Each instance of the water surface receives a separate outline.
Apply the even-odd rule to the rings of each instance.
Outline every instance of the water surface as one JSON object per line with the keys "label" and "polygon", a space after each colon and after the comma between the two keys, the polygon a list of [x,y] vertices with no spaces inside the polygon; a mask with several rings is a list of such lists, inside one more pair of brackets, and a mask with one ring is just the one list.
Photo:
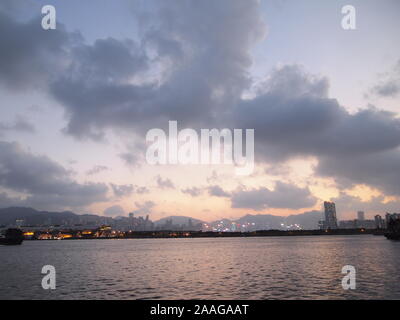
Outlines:
{"label": "water surface", "polygon": [[[0,299],[7,299],[400,299],[400,242],[390,241],[381,236],[363,235],[359,236],[315,236],[283,237],[233,238],[91,240],[49,241],[26,241],[20,246],[0,246]],[[341,283],[343,265],[352,265],[357,269],[357,290],[343,290]],[[44,265],[53,265],[56,269],[57,290],[43,290],[41,286],[42,275],[41,270]]]}

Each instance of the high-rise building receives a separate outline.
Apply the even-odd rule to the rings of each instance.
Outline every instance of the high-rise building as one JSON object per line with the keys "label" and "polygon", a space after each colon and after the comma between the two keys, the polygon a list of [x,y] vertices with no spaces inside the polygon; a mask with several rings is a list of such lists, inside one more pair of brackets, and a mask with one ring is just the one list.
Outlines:
{"label": "high-rise building", "polygon": [[358,221],[364,221],[365,219],[365,215],[364,211],[358,211],[357,213],[357,217]]}
{"label": "high-rise building", "polygon": [[388,226],[389,222],[391,219],[391,214],[390,213],[386,213],[385,217],[385,221],[386,229]]}
{"label": "high-rise building", "polygon": [[325,217],[325,228],[330,229],[337,229],[338,225],[337,226],[336,209],[335,204],[336,203],[324,201]]}
{"label": "high-rise building", "polygon": [[382,218],[380,215],[375,215],[375,217],[374,217],[376,229],[383,229],[385,228],[383,219]]}

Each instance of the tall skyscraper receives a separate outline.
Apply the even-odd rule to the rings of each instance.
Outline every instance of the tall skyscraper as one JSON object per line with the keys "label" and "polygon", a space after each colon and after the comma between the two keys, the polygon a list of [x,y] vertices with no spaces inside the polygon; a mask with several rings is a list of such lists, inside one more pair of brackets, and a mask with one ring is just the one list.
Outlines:
{"label": "tall skyscraper", "polygon": [[386,213],[385,217],[385,221],[386,227],[387,229],[390,220],[391,218],[391,214],[390,213]]}
{"label": "tall skyscraper", "polygon": [[337,229],[338,224],[337,226],[336,209],[335,204],[336,203],[324,201],[325,217],[325,227],[328,229]]}
{"label": "tall skyscraper", "polygon": [[358,211],[357,214],[357,219],[360,221],[364,221],[365,219],[365,215],[364,211]]}
{"label": "tall skyscraper", "polygon": [[379,215],[375,215],[375,223],[376,229],[384,229],[385,227],[382,217]]}

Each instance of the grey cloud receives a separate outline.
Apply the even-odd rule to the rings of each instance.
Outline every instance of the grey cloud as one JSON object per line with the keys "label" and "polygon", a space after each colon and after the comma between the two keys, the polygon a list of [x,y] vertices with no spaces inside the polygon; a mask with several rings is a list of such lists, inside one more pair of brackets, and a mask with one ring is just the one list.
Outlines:
{"label": "grey cloud", "polygon": [[256,154],[257,160],[280,161],[295,156],[321,156],[325,155],[338,156],[349,154],[356,155],[373,153],[392,149],[400,145],[400,122],[394,113],[379,110],[371,106],[352,115],[339,105],[337,101],[326,97],[327,86],[326,79],[319,79],[307,74],[300,67],[295,66],[285,66],[274,71],[265,85],[265,91],[253,99],[243,101],[236,107],[235,114],[236,127],[254,128],[256,139]]}
{"label": "grey cloud", "polygon": [[139,164],[140,162],[140,158],[136,155],[132,153],[123,153],[119,154],[120,158],[125,161],[127,165],[131,166],[135,166]]}
{"label": "grey cloud", "polygon": [[[23,42],[23,52],[29,52],[29,59],[24,57],[12,57],[12,53],[19,52],[10,39],[3,39],[5,45],[10,44],[9,56],[1,57],[7,72],[10,76],[4,79],[10,82],[14,78],[20,81],[24,80],[28,83],[37,76],[36,67],[43,73],[48,81],[50,93],[64,106],[68,122],[65,132],[80,138],[101,139],[106,128],[121,128],[138,131],[142,136],[144,129],[165,124],[168,119],[175,119],[184,125],[196,126],[203,124],[219,123],[218,114],[227,110],[250,84],[247,68],[251,65],[250,49],[261,38],[266,30],[260,14],[258,1],[254,0],[190,1],[186,6],[179,1],[170,1],[166,4],[158,2],[152,7],[154,12],[145,19],[140,20],[143,31],[138,42],[109,39],[96,40],[93,45],[87,45],[81,40],[76,40],[70,45],[71,33],[54,34],[58,42],[43,37],[43,32],[34,35],[28,26],[21,31],[24,35],[21,39],[29,37],[29,41]],[[166,68],[163,79],[151,82],[135,82],[135,77],[148,71],[154,72],[148,62],[168,56],[171,62],[162,67]],[[50,52],[62,70],[56,73],[49,70],[53,68],[52,64],[43,65],[42,52]],[[147,44],[155,49],[156,57],[151,60],[146,54]],[[4,23],[9,29],[17,29],[19,25],[10,19]],[[34,65],[34,70],[18,69],[27,61]],[[63,49],[68,44],[67,58]],[[11,30],[5,34],[15,35]]]}
{"label": "grey cloud", "polygon": [[172,181],[169,179],[168,178],[164,179],[159,175],[156,177],[157,185],[158,187],[162,189],[171,189],[175,188],[175,187]]}
{"label": "grey cloud", "polygon": [[51,83],[50,90],[54,97],[65,105],[69,122],[65,132],[80,137],[87,136],[94,139],[102,138],[102,130],[110,125],[130,127],[141,114],[142,105],[152,94],[152,85],[134,85],[129,83],[133,77],[142,71],[147,69],[147,58],[136,43],[131,40],[118,40],[111,38],[96,40],[93,45],[86,45],[76,46],[71,54],[72,62],[62,74]]}
{"label": "grey cloud", "polygon": [[25,0],[2,0],[0,3],[0,12],[2,11],[6,13],[18,13],[20,10],[25,9],[33,5]]}
{"label": "grey cloud", "polygon": [[97,165],[95,166],[91,169],[86,172],[89,175],[94,175],[104,171],[106,171],[110,169],[106,166],[101,165]]}
{"label": "grey cloud", "polygon": [[152,201],[147,201],[143,203],[135,202],[137,209],[132,212],[135,214],[147,214],[151,213],[152,209],[157,205]]}
{"label": "grey cloud", "polygon": [[154,30],[151,29],[146,32],[146,36],[144,37],[144,41],[147,47],[155,49],[158,54],[158,59],[169,58],[173,61],[180,60],[184,58],[184,50],[181,43],[177,40],[172,38],[167,34],[164,34],[162,30]]}
{"label": "grey cloud", "polygon": [[[279,163],[283,160],[298,156],[315,156],[320,160],[316,170],[317,174],[333,177],[341,184],[351,185],[355,183],[363,183],[383,190],[389,194],[399,194],[400,190],[396,185],[397,160],[400,156],[398,149],[400,142],[400,121],[395,113],[380,110],[372,106],[351,114],[338,104],[336,100],[327,98],[327,84],[325,79],[319,79],[307,74],[297,66],[286,66],[276,70],[264,84],[264,91],[253,99],[244,101],[238,105],[235,115],[237,126],[255,129],[256,141],[256,157],[258,161],[266,161]],[[289,90],[292,85],[294,90]]]}
{"label": "grey cloud", "polygon": [[0,142],[0,186],[13,191],[26,194],[26,203],[43,208],[48,207],[80,207],[88,205],[95,202],[107,200],[106,194],[108,189],[106,185],[101,183],[86,183],[82,184],[78,183],[71,178],[72,173],[57,163],[47,157],[32,154],[24,150],[17,143]]}
{"label": "grey cloud", "polygon": [[112,205],[114,206],[109,207],[103,211],[104,215],[109,216],[121,216],[125,214],[125,212],[123,208],[121,206],[117,205]]}
{"label": "grey cloud", "polygon": [[203,192],[202,188],[192,187],[190,188],[182,189],[181,192],[187,194],[191,195],[192,197],[196,197],[200,195],[201,195],[202,191]]}
{"label": "grey cloud", "polygon": [[108,82],[123,83],[127,81],[138,72],[147,69],[147,56],[142,52],[140,47],[132,40],[117,40],[113,38],[97,39],[93,45],[83,45],[75,47],[72,54],[74,59],[68,69],[67,77],[73,80],[97,82]]}
{"label": "grey cloud", "polygon": [[400,92],[400,59],[396,65],[392,69],[392,70],[382,75],[378,76],[379,79],[377,84],[373,88],[372,86],[371,92],[376,95],[384,97],[397,97]]}
{"label": "grey cloud", "polygon": [[114,193],[117,197],[124,197],[133,194],[134,190],[134,186],[131,184],[126,185],[122,185],[110,184],[112,189]]}
{"label": "grey cloud", "polygon": [[214,185],[209,187],[208,186],[208,191],[211,196],[222,197],[230,197],[231,195],[231,194],[223,190],[220,186],[216,185]]}
{"label": "grey cloud", "polygon": [[[335,100],[328,96],[329,84],[327,78],[310,75],[298,66],[284,66],[274,71],[257,88],[255,98],[243,100],[242,95],[252,85],[248,70],[252,63],[251,50],[264,34],[266,29],[256,0],[188,1],[185,6],[178,0],[166,3],[154,2],[147,6],[151,12],[143,12],[142,6],[135,10],[140,26],[139,38],[136,42],[109,38],[98,40],[89,45],[77,34],[68,33],[61,25],[56,32],[42,32],[38,19],[27,22],[18,21],[5,11],[0,11],[0,41],[4,49],[0,53],[0,81],[15,89],[20,89],[32,84],[43,86],[63,106],[68,122],[65,132],[79,138],[101,139],[106,129],[131,130],[142,138],[148,128],[165,127],[168,120],[178,120],[180,126],[254,128],[256,141],[256,161],[281,163],[288,158],[313,156],[320,159],[319,172],[339,178],[345,175],[346,166],[356,168],[358,157],[373,158],[383,166],[387,160],[384,155],[393,150],[391,157],[399,158],[394,150],[400,145],[399,119],[395,115],[373,107],[351,114]],[[361,178],[355,170],[353,182],[366,181],[386,190],[395,188],[390,176]],[[125,152],[120,155],[128,164],[136,164],[142,160],[142,148],[136,152]],[[334,170],[326,170],[326,163],[335,164],[335,160],[345,163],[343,170],[337,165]],[[147,76],[157,73],[159,78],[150,80]],[[394,94],[398,87],[393,87],[385,93]],[[397,75],[387,78],[396,84]]]}
{"label": "grey cloud", "polygon": [[144,158],[146,148],[146,144],[143,142],[137,141],[133,143],[131,143],[126,146],[127,151],[119,154],[119,156],[127,165],[132,167],[136,167],[140,166]]}
{"label": "grey cloud", "polygon": [[135,193],[138,194],[144,194],[149,193],[149,192],[148,188],[142,186],[138,186],[130,184],[120,185],[112,184],[111,182],[111,187],[116,197],[124,197],[129,196]]}
{"label": "grey cloud", "polygon": [[397,96],[397,95],[400,91],[400,81],[392,80],[393,81],[388,81],[374,87],[374,92],[378,94],[379,95],[386,97],[392,97]]}
{"label": "grey cloud", "polygon": [[[395,113],[381,110],[373,106],[363,109],[351,114],[339,105],[337,101],[326,97],[326,81],[309,75],[304,72],[297,66],[286,66],[276,70],[264,84],[264,91],[253,99],[244,101],[238,105],[235,115],[237,126],[255,129],[256,145],[255,144],[256,159],[261,162],[265,161],[279,163],[288,158],[314,156],[320,161],[316,169],[317,174],[333,177],[341,184],[351,185],[355,183],[363,183],[380,189],[391,194],[399,194],[400,190],[396,183],[398,169],[396,163],[400,156],[399,150],[400,142],[400,120]],[[285,82],[292,83],[294,89],[285,86]],[[281,92],[282,87],[286,93]],[[283,71],[284,76],[280,75]]]}
{"label": "grey cloud", "polygon": [[23,198],[19,197],[11,197],[5,192],[0,192],[0,206],[4,208],[9,207],[19,206],[23,206],[25,205],[25,201]]}
{"label": "grey cloud", "polygon": [[[397,212],[399,208],[400,204],[398,200],[386,202],[383,196],[377,196],[373,197],[367,201],[363,201],[361,198],[354,196],[341,192],[338,197],[332,198],[336,205],[338,217],[343,217],[343,212],[353,212],[354,220],[356,217],[356,212],[360,210],[365,211],[367,218],[372,218],[372,216],[378,214],[383,215],[387,212]],[[346,217],[349,218],[348,214]]]}
{"label": "grey cloud", "polygon": [[232,202],[232,208],[245,208],[257,210],[262,210],[268,208],[281,208],[296,209],[312,207],[316,202],[316,198],[312,196],[308,188],[300,188],[296,186],[280,182],[277,182],[274,190],[272,191],[266,188],[262,188],[249,190],[240,190],[233,193],[231,198]]}
{"label": "grey cloud", "polygon": [[136,187],[135,193],[136,192],[138,194],[146,194],[150,192],[148,188],[143,186],[139,187]]}
{"label": "grey cloud", "polygon": [[63,70],[63,66],[67,58],[67,46],[71,44],[74,40],[75,36],[67,33],[61,23],[57,29],[50,32],[44,32],[41,26],[40,18],[38,17],[27,22],[20,22],[15,19],[8,13],[0,11],[0,41],[2,50],[0,50],[0,82],[6,85],[9,89],[14,90],[23,89],[31,87],[42,87],[46,88],[51,78]]}
{"label": "grey cloud", "polygon": [[33,124],[21,116],[17,116],[15,120],[11,123],[4,122],[0,122],[0,134],[10,131],[18,132],[33,133],[35,132],[35,128]]}
{"label": "grey cloud", "polygon": [[320,157],[319,162],[316,168],[316,173],[322,176],[334,177],[337,183],[342,187],[350,187],[356,184],[363,184],[375,187],[383,191],[388,195],[400,195],[400,187],[399,183],[400,175],[400,151],[397,149],[384,152],[358,156],[326,157]]}

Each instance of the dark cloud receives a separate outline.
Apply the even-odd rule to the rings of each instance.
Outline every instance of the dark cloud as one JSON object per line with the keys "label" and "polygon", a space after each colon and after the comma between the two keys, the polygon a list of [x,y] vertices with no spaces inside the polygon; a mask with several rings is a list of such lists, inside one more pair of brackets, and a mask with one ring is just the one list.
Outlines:
{"label": "dark cloud", "polygon": [[0,82],[6,85],[9,89],[14,90],[24,89],[32,87],[42,87],[47,88],[49,81],[61,72],[68,58],[68,46],[72,44],[76,36],[65,31],[64,27],[60,24],[57,29],[50,32],[45,32],[41,26],[41,20],[39,16],[27,22],[20,22],[4,11],[0,11],[0,41],[1,45],[0,56]]}
{"label": "dark cloud", "polygon": [[255,151],[257,161],[281,161],[294,156],[326,156],[359,155],[373,153],[392,149],[400,145],[400,123],[395,114],[370,107],[351,114],[338,104],[336,100],[327,97],[327,81],[323,78],[317,78],[304,72],[299,66],[285,66],[274,71],[263,85],[264,92],[257,95],[254,99],[242,101],[236,108],[235,113],[236,127],[254,128],[256,140]]}
{"label": "dark cloud", "polygon": [[[140,15],[145,13],[141,7],[136,14],[140,23],[140,38],[137,43],[131,40],[100,39],[89,45],[77,36],[67,32],[60,26],[56,32],[43,32],[38,21],[20,23],[5,15],[1,20],[4,26],[2,44],[6,49],[0,55],[0,69],[4,75],[4,80],[15,88],[24,84],[47,82],[50,94],[64,106],[68,122],[65,132],[78,137],[100,139],[107,128],[123,128],[137,131],[143,136],[143,129],[161,125],[174,118],[184,125],[195,125],[219,123],[218,114],[226,111],[250,84],[247,68],[251,65],[250,49],[262,37],[265,29],[259,10],[259,3],[255,0],[190,1],[185,6],[179,1],[171,1],[167,4],[157,2],[145,19],[140,19]],[[161,70],[163,77],[152,81],[138,81],[138,76],[147,73],[153,74]],[[155,71],[149,62],[159,62]],[[124,155],[126,160],[131,161],[131,157]],[[166,56],[170,62],[164,61]],[[148,57],[151,50],[152,58]]]}
{"label": "dark cloud", "polygon": [[[222,127],[255,129],[255,152],[257,162],[280,163],[294,157],[314,157],[319,158],[318,173],[354,183],[364,183],[398,194],[394,179],[384,167],[390,165],[397,170],[398,148],[400,144],[400,123],[396,115],[371,106],[355,113],[350,113],[334,99],[329,97],[329,84],[327,78],[310,75],[297,65],[283,66],[275,70],[254,89],[254,98],[242,99],[243,95],[253,84],[248,70],[252,63],[251,50],[265,33],[265,26],[260,13],[259,0],[187,1],[183,6],[181,1],[173,0],[166,3],[149,1],[147,12],[141,7],[136,8],[135,13],[139,26],[137,40],[98,39],[89,45],[79,34],[70,33],[59,23],[57,29],[46,33],[41,29],[39,17],[29,21],[14,18],[15,10],[7,0],[0,8],[0,42],[2,46],[0,53],[0,83],[15,90],[41,86],[63,106],[68,123],[64,132],[79,138],[101,139],[106,129],[133,131],[141,139],[148,128],[165,128],[169,120],[177,120],[180,126],[198,128]],[[398,93],[400,63],[375,89],[381,95],[394,95]],[[143,160],[142,147],[119,154],[127,163],[136,165]],[[172,182],[158,178],[160,188],[174,188]],[[57,173],[65,177],[68,173]]]}
{"label": "dark cloud", "polygon": [[299,66],[284,66],[274,71],[266,81],[261,85],[255,98],[243,101],[237,106],[234,115],[237,127],[254,128],[256,140],[255,146],[256,160],[260,162],[266,161],[279,164],[283,161],[295,157],[316,157],[319,161],[316,170],[317,174],[333,177],[341,184],[351,185],[355,183],[363,183],[380,189],[391,194],[399,194],[400,190],[396,184],[398,168],[397,164],[400,154],[398,149],[400,145],[400,120],[395,113],[377,109],[374,105],[351,114],[335,100],[327,97],[327,83],[326,79],[315,77],[306,73]]}
{"label": "dark cloud", "polygon": [[146,100],[153,94],[152,85],[145,84],[141,85],[135,85],[130,83],[135,76],[142,71],[147,69],[147,59],[133,40],[118,40],[111,38],[97,40],[93,45],[86,45],[76,46],[71,53],[72,62],[64,72],[51,83],[50,90],[53,96],[65,106],[69,122],[65,132],[80,137],[89,137],[97,140],[102,137],[103,129],[112,126],[132,127],[138,120],[144,110]]}
{"label": "dark cloud", "polygon": [[350,155],[346,157],[320,157],[319,162],[316,168],[316,173],[322,176],[334,177],[337,183],[343,188],[347,188],[351,187],[355,184],[363,184],[375,187],[382,191],[388,195],[400,195],[400,186],[398,182],[400,178],[400,151],[397,149],[385,152],[368,154],[355,157]]}
{"label": "dark cloud", "polygon": [[0,186],[6,189],[21,193],[26,195],[25,203],[42,208],[77,207],[85,206],[95,202],[103,201],[107,200],[106,194],[108,189],[106,185],[101,183],[86,183],[82,184],[78,183],[71,178],[72,173],[57,163],[47,157],[32,154],[24,150],[17,143],[0,142]]}
{"label": "dark cloud", "polygon": [[231,194],[223,190],[220,186],[216,185],[214,185],[209,187],[208,186],[208,191],[211,196],[220,197],[230,197],[231,195]]}
{"label": "dark cloud", "polygon": [[232,208],[244,208],[257,210],[261,210],[269,208],[283,208],[296,209],[312,207],[316,202],[316,198],[312,196],[308,188],[300,188],[296,186],[280,182],[277,182],[274,190],[272,191],[266,188],[262,188],[249,190],[241,190],[233,192],[231,199],[232,201]]}
{"label": "dark cloud", "polygon": [[336,205],[338,216],[340,218],[352,219],[352,217],[348,215],[345,216],[344,213],[353,213],[353,219],[356,219],[356,212],[362,210],[360,211],[365,211],[367,218],[372,218],[374,215],[379,214],[383,216],[387,212],[397,212],[399,208],[400,204],[398,200],[385,201],[384,196],[377,196],[373,197],[367,201],[363,201],[361,198],[354,196],[341,192],[338,197],[332,198]]}
{"label": "dark cloud", "polygon": [[25,0],[2,0],[0,3],[0,12],[2,11],[5,13],[12,13],[14,14],[19,12],[23,9],[32,8],[32,3],[30,3]]}

